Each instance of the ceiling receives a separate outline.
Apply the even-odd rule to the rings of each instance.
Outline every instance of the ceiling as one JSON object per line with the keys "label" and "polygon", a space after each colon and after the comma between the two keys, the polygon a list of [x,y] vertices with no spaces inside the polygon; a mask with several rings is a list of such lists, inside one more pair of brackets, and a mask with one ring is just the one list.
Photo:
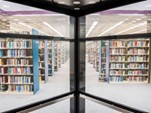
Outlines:
{"label": "ceiling", "polygon": [[[89,15],[86,18],[86,34],[88,37],[92,37],[108,35],[134,33],[138,33],[147,32],[147,26],[146,21],[150,20],[150,16],[147,16],[151,14],[151,0],[147,0],[147,1],[125,6],[102,12],[99,12],[95,14]],[[64,15],[46,11],[39,9],[22,5],[17,4],[0,0],[0,18],[4,20],[9,20],[10,22],[11,27],[11,31],[31,31],[32,28],[36,29],[42,34],[54,36],[60,36],[69,37],[69,35],[70,27],[69,29],[70,24],[69,20],[69,16]],[[85,0],[85,3],[91,3],[89,2],[93,0]],[[63,0],[66,3],[70,3],[70,0]],[[54,0],[56,2],[62,1],[62,0]],[[0,32],[10,32],[8,31],[4,31],[4,30]],[[130,13],[133,12],[132,14]]]}

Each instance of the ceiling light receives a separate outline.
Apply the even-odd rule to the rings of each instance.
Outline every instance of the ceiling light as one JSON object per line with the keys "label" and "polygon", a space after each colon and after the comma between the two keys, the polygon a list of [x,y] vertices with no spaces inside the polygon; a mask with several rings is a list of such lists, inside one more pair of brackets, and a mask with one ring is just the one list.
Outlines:
{"label": "ceiling light", "polygon": [[80,10],[80,8],[74,8],[74,10]]}
{"label": "ceiling light", "polygon": [[90,1],[89,4],[95,4],[97,2],[94,1]]}
{"label": "ceiling light", "polygon": [[139,21],[142,19],[139,18],[135,20]]}
{"label": "ceiling light", "polygon": [[11,27],[9,28],[17,31],[18,31],[18,29],[13,27]]}
{"label": "ceiling light", "polygon": [[80,1],[75,1],[72,3],[76,5],[80,4]]}
{"label": "ceiling light", "polygon": [[46,22],[43,22],[43,24],[50,28],[58,34],[63,37],[65,36],[56,30],[56,29]]}
{"label": "ceiling light", "polygon": [[88,31],[86,35],[87,38],[88,36],[92,31],[98,23],[98,21],[94,21],[92,25]]}
{"label": "ceiling light", "polygon": [[32,29],[34,29],[41,33],[49,36],[50,35],[46,33],[42,31],[41,31],[36,28],[30,26],[25,23],[20,22],[19,24],[29,28]]}
{"label": "ceiling light", "polygon": [[14,19],[14,21],[19,21],[19,19]]}
{"label": "ceiling light", "polygon": [[133,33],[133,34],[145,31],[148,29],[142,29],[144,30],[140,30]]}
{"label": "ceiling light", "polygon": [[65,2],[64,1],[60,1],[57,3],[61,4],[65,4]]}
{"label": "ceiling light", "polygon": [[122,21],[118,23],[108,29],[99,35],[97,36],[101,36],[106,33],[117,27],[125,22],[126,21]]}
{"label": "ceiling light", "polygon": [[115,35],[120,34],[122,33],[130,30],[144,25],[148,23],[146,22],[139,24],[130,28],[126,29],[115,34]]}

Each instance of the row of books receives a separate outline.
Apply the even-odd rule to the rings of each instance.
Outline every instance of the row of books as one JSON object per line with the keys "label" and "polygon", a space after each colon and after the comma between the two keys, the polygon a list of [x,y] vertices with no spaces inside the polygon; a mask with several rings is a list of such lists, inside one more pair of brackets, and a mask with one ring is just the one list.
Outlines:
{"label": "row of books", "polygon": [[126,71],[124,70],[110,70],[110,76],[115,75],[125,75],[126,73]]}
{"label": "row of books", "polygon": [[148,64],[144,63],[138,63],[140,64],[136,63],[131,63],[126,66],[130,69],[136,69],[134,68],[143,69],[148,68]]}
{"label": "row of books", "polygon": [[112,69],[117,68],[115,69],[124,68],[122,69],[126,68],[126,64],[124,63],[111,63],[110,66],[111,69],[114,68]]}
{"label": "row of books", "polygon": [[[14,67],[10,68],[11,67],[7,68],[6,69],[7,74],[22,74],[27,75],[32,74],[32,69],[33,71],[32,67]],[[5,73],[6,72],[2,73],[5,74]],[[5,71],[5,70],[4,69],[4,71]]]}
{"label": "row of books", "polygon": [[145,49],[141,49],[133,48],[135,49],[130,49],[128,50],[128,54],[147,54],[147,51]]}
{"label": "row of books", "polygon": [[128,75],[140,75],[144,74],[145,75],[149,75],[147,73],[142,70],[132,70],[134,71],[130,70],[128,71]]}
{"label": "row of books", "polygon": [[127,57],[123,56],[110,56],[110,61],[125,61],[125,58]]}
{"label": "row of books", "polygon": [[20,84],[27,84],[32,83],[32,81],[31,76],[11,76],[9,77],[8,78],[8,83],[12,83],[13,85],[13,83]]}
{"label": "row of books", "polygon": [[105,53],[106,51],[106,47],[102,47],[102,53]]}
{"label": "row of books", "polygon": [[[18,65],[16,66],[25,65],[29,65],[29,59],[7,59],[6,63],[8,63],[5,65]],[[1,60],[1,59],[0,58],[0,60]]]}
{"label": "row of books", "polygon": [[148,61],[148,56],[129,56],[128,59],[128,61]]}
{"label": "row of books", "polygon": [[26,58],[27,54],[27,51],[25,50],[7,50],[7,56],[10,57],[20,57],[25,56]]}
{"label": "row of books", "polygon": [[20,40],[14,39],[16,40],[12,40],[0,41],[0,49],[7,48],[11,48],[9,49],[14,48],[28,48],[32,47],[32,45],[31,41],[24,40]]}
{"label": "row of books", "polygon": [[141,40],[143,41],[129,41],[128,43],[128,47],[146,47],[147,46],[148,47],[149,46],[149,42],[145,41]]}
{"label": "row of books", "polygon": [[126,46],[126,42],[124,41],[110,41],[110,47],[125,47]]}
{"label": "row of books", "polygon": [[123,82],[121,81],[125,82],[124,81],[132,82],[136,81],[134,82],[145,82],[149,79],[146,77],[142,77],[138,76],[140,77],[136,76],[138,77],[134,76],[126,76],[128,77],[124,76],[117,76],[119,77],[113,76],[115,77],[110,77],[110,81],[113,82]]}
{"label": "row of books", "polygon": [[8,80],[7,76],[0,76],[0,84],[5,83],[9,82],[8,81]]}
{"label": "row of books", "polygon": [[33,92],[33,85],[9,85],[8,87],[8,91],[13,92]]}
{"label": "row of books", "polygon": [[125,54],[126,50],[124,49],[110,49],[110,54]]}

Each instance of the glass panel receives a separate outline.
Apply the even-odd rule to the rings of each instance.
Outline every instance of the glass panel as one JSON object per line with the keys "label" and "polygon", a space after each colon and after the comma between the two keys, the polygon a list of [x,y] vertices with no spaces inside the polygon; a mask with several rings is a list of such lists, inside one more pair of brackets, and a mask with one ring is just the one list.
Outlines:
{"label": "glass panel", "polygon": [[69,37],[69,16],[48,11],[31,7],[23,5],[16,4],[14,3],[1,0],[0,3],[0,8],[1,6],[0,13],[0,32],[13,33],[30,32],[28,33],[32,34],[32,29],[36,29],[39,32],[38,35],[54,36],[63,37]]}
{"label": "glass panel", "polygon": [[104,36],[117,35],[130,34],[134,34],[151,32],[150,29],[150,23],[151,19],[149,11],[150,11],[150,7],[149,4],[151,4],[151,1],[147,0],[147,1],[136,3],[134,4],[107,10],[93,14],[86,16],[86,37],[93,37]]}
{"label": "glass panel", "polygon": [[[32,103],[37,102],[41,100],[46,99],[66,93],[70,91],[69,84],[69,42],[48,40],[34,40],[28,39],[8,38],[4,38],[0,36],[0,91],[0,110],[1,112],[5,111],[22,106]],[[33,30],[32,29],[32,32],[35,36],[38,32],[39,31]]]}
{"label": "glass panel", "polygon": [[31,113],[42,113],[46,112],[47,113],[47,112],[56,113],[70,113],[70,99],[66,99],[68,100],[64,100],[60,102],[53,104],[43,108],[30,112]]}
{"label": "glass panel", "polygon": [[86,47],[87,47],[86,62],[86,92],[90,93],[97,96],[107,99],[135,108],[149,112],[151,112],[151,108],[147,105],[151,104],[148,100],[150,97],[151,92],[150,87],[151,89],[150,78],[150,39],[146,37],[147,38],[136,38],[134,34],[134,38],[122,39],[109,40],[93,41],[87,42]]}

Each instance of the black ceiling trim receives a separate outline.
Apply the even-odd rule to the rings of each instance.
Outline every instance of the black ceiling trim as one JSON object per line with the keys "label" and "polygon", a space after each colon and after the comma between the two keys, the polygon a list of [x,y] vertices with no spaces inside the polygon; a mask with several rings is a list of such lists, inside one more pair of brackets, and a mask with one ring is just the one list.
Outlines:
{"label": "black ceiling trim", "polygon": [[29,1],[25,0],[4,0],[7,1],[20,4],[29,6],[38,8],[46,10],[51,11],[58,13],[67,14],[65,15],[75,16],[75,15],[77,11],[74,11],[74,8],[70,6],[56,3],[54,2],[43,0],[27,0]]}
{"label": "black ceiling trim", "polygon": [[72,6],[61,4],[59,4],[55,2],[43,0],[28,0],[30,1],[24,0],[6,0],[4,1],[8,1],[16,3],[25,5],[34,7],[50,11],[57,12],[55,13],[60,13],[76,17],[84,16],[88,14],[95,13],[97,12],[106,10],[114,8],[121,6],[122,6],[138,2],[145,1],[147,0],[107,0],[98,2],[94,4],[86,5],[80,7],[80,10],[74,10],[73,4]]}
{"label": "black ceiling trim", "polygon": [[95,13],[101,11],[107,10],[121,6],[127,5],[130,4],[139,2],[143,1],[147,1],[145,0],[105,0],[107,1],[102,1],[98,2],[95,4],[87,5],[80,8],[82,9],[78,12],[78,16],[83,16],[88,14]]}

